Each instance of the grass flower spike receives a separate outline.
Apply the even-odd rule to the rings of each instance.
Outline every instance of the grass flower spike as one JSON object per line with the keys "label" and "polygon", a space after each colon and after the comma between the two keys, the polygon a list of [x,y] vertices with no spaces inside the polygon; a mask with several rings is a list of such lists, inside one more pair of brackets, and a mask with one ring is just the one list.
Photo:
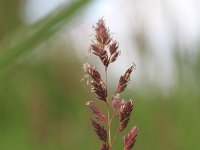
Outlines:
{"label": "grass flower spike", "polygon": [[[107,68],[109,64],[114,62],[117,58],[120,53],[121,52],[117,51],[118,49],[118,44],[117,42],[112,40],[112,38],[110,34],[110,31],[107,27],[106,29],[105,23],[103,19],[100,19],[97,24],[95,28],[94,26],[96,32],[95,36],[95,40],[93,40],[91,45],[90,47],[90,51],[91,49],[92,53],[99,57],[106,69],[108,69]],[[109,55],[108,53],[109,50]]]}
{"label": "grass flower spike", "polygon": [[[109,101],[107,90],[108,90],[107,79],[107,71],[110,64],[116,61],[119,56],[120,51],[118,50],[119,46],[118,42],[111,37],[110,30],[107,28],[103,19],[100,19],[94,28],[95,32],[95,36],[90,46],[90,51],[96,56],[100,59],[105,69],[105,82],[102,78],[101,73],[97,71],[95,67],[87,63],[83,64],[83,70],[90,78],[91,92],[94,92],[98,100],[102,102],[105,107],[107,111],[107,116],[100,112],[100,111],[93,101],[89,101],[85,104],[92,112],[93,116],[91,120],[92,127],[93,127],[96,133],[98,138],[102,141],[102,145],[99,150],[111,150],[119,133],[121,133],[127,126],[131,117],[131,112],[132,114],[134,104],[132,100],[127,101],[121,98],[121,94],[126,88],[130,80],[131,73],[135,68],[135,63],[129,68],[125,71],[124,75],[120,77],[116,90],[113,97]],[[124,150],[131,150],[135,142],[139,130],[135,127],[123,138],[124,142]],[[111,130],[113,118],[118,120],[118,127],[112,139]]]}
{"label": "grass flower spike", "polygon": [[120,93],[124,91],[130,80],[130,76],[133,70],[134,68],[135,70],[135,64],[134,64],[128,69],[127,69],[124,75],[120,77],[117,89],[117,93]]}
{"label": "grass flower spike", "polygon": [[93,112],[93,113],[95,116],[95,118],[105,123],[106,123],[106,119],[105,115],[101,114],[99,110],[96,106],[92,101],[88,101],[86,104]]}
{"label": "grass flower spike", "polygon": [[91,89],[91,91],[96,93],[98,98],[99,99],[103,101],[106,101],[107,93],[107,87],[103,81],[102,82],[101,76],[98,71],[96,71],[95,67],[93,67],[88,64],[84,64],[83,68],[84,72],[88,74],[92,78],[91,83],[94,86]]}
{"label": "grass flower spike", "polygon": [[94,128],[100,140],[101,140],[106,143],[107,141],[107,132],[104,128],[104,127],[99,124],[99,123],[94,120],[92,120],[92,125]]}
{"label": "grass flower spike", "polygon": [[125,136],[124,139],[124,150],[131,150],[136,140],[136,137],[138,133],[138,131],[137,127],[135,127],[129,132],[131,133],[127,133],[129,134]]}

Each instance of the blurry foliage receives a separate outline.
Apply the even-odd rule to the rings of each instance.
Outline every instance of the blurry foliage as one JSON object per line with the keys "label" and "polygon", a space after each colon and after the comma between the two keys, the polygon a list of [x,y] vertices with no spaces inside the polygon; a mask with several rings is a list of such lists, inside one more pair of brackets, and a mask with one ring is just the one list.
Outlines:
{"label": "blurry foliage", "polygon": [[[78,59],[72,56],[65,57],[63,50],[67,52],[74,51],[69,41],[67,47],[56,47],[46,46],[40,47],[42,43],[49,46],[55,38],[52,38],[59,29],[72,21],[72,19],[81,13],[76,13],[90,1],[82,1],[73,3],[63,10],[54,12],[54,16],[45,18],[33,26],[25,27],[19,19],[20,0],[0,0],[0,104],[0,149],[7,150],[32,150],[66,150],[70,149],[74,150],[78,150],[82,149],[89,150],[99,149],[100,143],[96,140],[94,132],[90,129],[88,121],[87,110],[84,106],[85,101],[90,100],[84,83],[79,82],[82,77],[81,67],[82,66]],[[137,124],[140,132],[135,147],[138,150],[190,150],[199,150],[200,148],[198,141],[200,137],[200,122],[199,118],[200,112],[199,108],[200,104],[199,98],[200,82],[199,78],[200,72],[200,51],[196,50],[195,54],[190,55],[174,48],[174,60],[178,74],[176,78],[175,83],[166,96],[159,87],[152,85],[131,91],[127,92],[125,96],[127,99],[131,97],[135,98],[135,112],[130,124]],[[40,60],[34,59],[38,53],[33,53],[33,55],[20,55],[26,52],[35,51],[36,48],[42,52],[47,51]],[[121,138],[117,143],[121,145]],[[115,149],[118,150],[118,145],[116,145]],[[52,48],[57,50],[52,52]],[[142,44],[146,43],[143,40]]]}
{"label": "blurry foliage", "polygon": [[[78,11],[90,1],[88,0],[83,0],[85,1],[80,1],[74,2],[68,7],[64,9],[63,9],[51,17],[47,17],[34,26],[26,28],[24,32],[23,28],[21,32],[22,40],[20,37],[16,37],[6,43],[8,47],[4,47],[5,51],[5,53],[1,53],[0,62],[0,69],[4,67],[14,60],[20,55],[25,52],[37,46],[44,40],[51,37],[55,32],[59,30],[61,26],[66,25],[63,23],[69,22],[77,11]],[[10,44],[13,42],[15,44]]]}
{"label": "blurry foliage", "polygon": [[15,31],[16,31],[17,28],[22,24],[19,15],[19,11],[21,0],[14,0],[16,1],[10,0],[0,0],[0,40],[6,36],[6,35],[10,34]]}

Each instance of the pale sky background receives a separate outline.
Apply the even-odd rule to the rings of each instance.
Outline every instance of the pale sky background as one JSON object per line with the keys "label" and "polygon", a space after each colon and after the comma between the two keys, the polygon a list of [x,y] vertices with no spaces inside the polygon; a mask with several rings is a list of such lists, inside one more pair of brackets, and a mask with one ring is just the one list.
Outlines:
{"label": "pale sky background", "polygon": [[[76,55],[78,56],[82,56],[86,55],[93,32],[92,27],[97,21],[97,20],[103,16],[113,35],[113,37],[120,43],[121,56],[117,62],[112,65],[112,71],[118,76],[124,72],[126,68],[130,66],[134,61],[138,67],[134,77],[139,80],[145,79],[145,75],[151,81],[156,83],[154,84],[160,84],[167,87],[171,85],[175,76],[175,69],[173,65],[172,54],[175,42],[181,50],[186,49],[190,52],[190,49],[199,46],[200,32],[200,0],[126,0],[126,2],[121,0],[95,0],[83,15],[83,18],[76,23],[66,31],[68,37],[71,37],[75,44],[78,53],[83,55]],[[71,2],[70,0],[28,0],[24,10],[26,15],[21,15],[27,24],[31,24],[46,16],[55,9],[62,6],[64,4]],[[142,60],[139,54],[141,51],[138,46],[135,37],[142,32],[147,42],[147,49],[148,57]],[[84,61],[84,57],[79,58]]]}

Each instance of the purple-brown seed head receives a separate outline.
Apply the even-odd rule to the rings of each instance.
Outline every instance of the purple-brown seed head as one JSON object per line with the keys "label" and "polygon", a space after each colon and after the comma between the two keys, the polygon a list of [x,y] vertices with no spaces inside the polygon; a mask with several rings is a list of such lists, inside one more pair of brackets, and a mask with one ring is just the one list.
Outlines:
{"label": "purple-brown seed head", "polygon": [[84,72],[88,74],[92,78],[91,83],[93,87],[91,89],[92,92],[96,93],[98,99],[103,100],[101,101],[106,101],[107,95],[107,88],[106,84],[102,81],[101,76],[97,70],[96,71],[95,67],[91,66],[87,63],[83,65],[83,68]]}
{"label": "purple-brown seed head", "polygon": [[[98,56],[106,68],[107,68],[109,64],[114,62],[116,60],[120,53],[121,52],[117,51],[119,45],[117,41],[113,41],[111,36],[110,34],[110,30],[107,28],[103,19],[100,19],[94,28],[95,28],[95,40],[92,40],[92,44],[91,44],[89,49],[91,50],[94,55]],[[109,54],[108,55],[108,50],[111,53]]]}
{"label": "purple-brown seed head", "polygon": [[96,36],[95,34],[96,39],[101,46],[105,46],[109,44],[112,39],[110,35],[110,31],[109,30],[105,25],[105,23],[103,19],[100,19],[97,23],[96,28],[95,26]]}
{"label": "purple-brown seed head", "polygon": [[99,120],[105,123],[107,122],[107,120],[105,116],[105,115],[102,114],[97,107],[92,101],[88,101],[86,104],[86,106],[87,106],[91,109],[97,120]]}
{"label": "purple-brown seed head", "polygon": [[130,80],[130,76],[132,72],[135,68],[135,64],[134,64],[128,69],[127,69],[123,76],[121,76],[119,80],[117,89],[117,93],[120,93],[124,91]]}
{"label": "purple-brown seed head", "polygon": [[97,122],[95,120],[91,120],[92,122],[92,126],[93,126],[95,131],[97,135],[100,140],[106,143],[107,141],[107,133],[106,129]]}
{"label": "purple-brown seed head", "polygon": [[120,125],[119,130],[120,132],[124,130],[127,126],[130,119],[131,113],[133,109],[133,104],[132,100],[129,100],[129,101],[125,103],[125,104],[121,106],[120,115]]}
{"label": "purple-brown seed head", "polygon": [[133,128],[132,128],[130,132],[129,131],[128,135],[124,136],[124,150],[131,150],[136,140],[136,138],[138,133],[138,129],[139,128],[135,127]]}

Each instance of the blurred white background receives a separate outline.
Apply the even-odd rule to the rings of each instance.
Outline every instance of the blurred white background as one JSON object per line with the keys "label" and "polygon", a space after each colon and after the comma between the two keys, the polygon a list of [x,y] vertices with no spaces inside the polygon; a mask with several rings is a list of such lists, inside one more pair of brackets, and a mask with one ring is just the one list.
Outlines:
{"label": "blurred white background", "polygon": [[[126,2],[113,0],[105,1],[107,0],[102,0],[100,1],[94,1],[86,13],[82,14],[84,16],[83,19],[76,22],[71,26],[71,30],[64,30],[64,33],[60,33],[62,38],[64,37],[64,41],[73,41],[75,46],[77,56],[84,62],[85,58],[93,34],[92,25],[93,27],[99,18],[104,17],[108,26],[113,34],[114,39],[118,41],[120,45],[121,55],[116,63],[112,64],[111,70],[116,73],[116,79],[127,68],[134,62],[137,66],[137,70],[134,76],[138,82],[146,82],[147,78],[149,82],[153,82],[164,87],[170,87],[173,83],[174,79],[178,78],[176,70],[178,70],[174,64],[173,55],[175,51],[185,51],[187,55],[193,55],[195,49],[199,46],[200,24],[200,0],[127,0]],[[22,15],[23,20],[28,24],[34,23],[46,16],[54,10],[75,1],[65,0],[30,0],[26,2]],[[24,10],[27,13],[23,13]]]}

